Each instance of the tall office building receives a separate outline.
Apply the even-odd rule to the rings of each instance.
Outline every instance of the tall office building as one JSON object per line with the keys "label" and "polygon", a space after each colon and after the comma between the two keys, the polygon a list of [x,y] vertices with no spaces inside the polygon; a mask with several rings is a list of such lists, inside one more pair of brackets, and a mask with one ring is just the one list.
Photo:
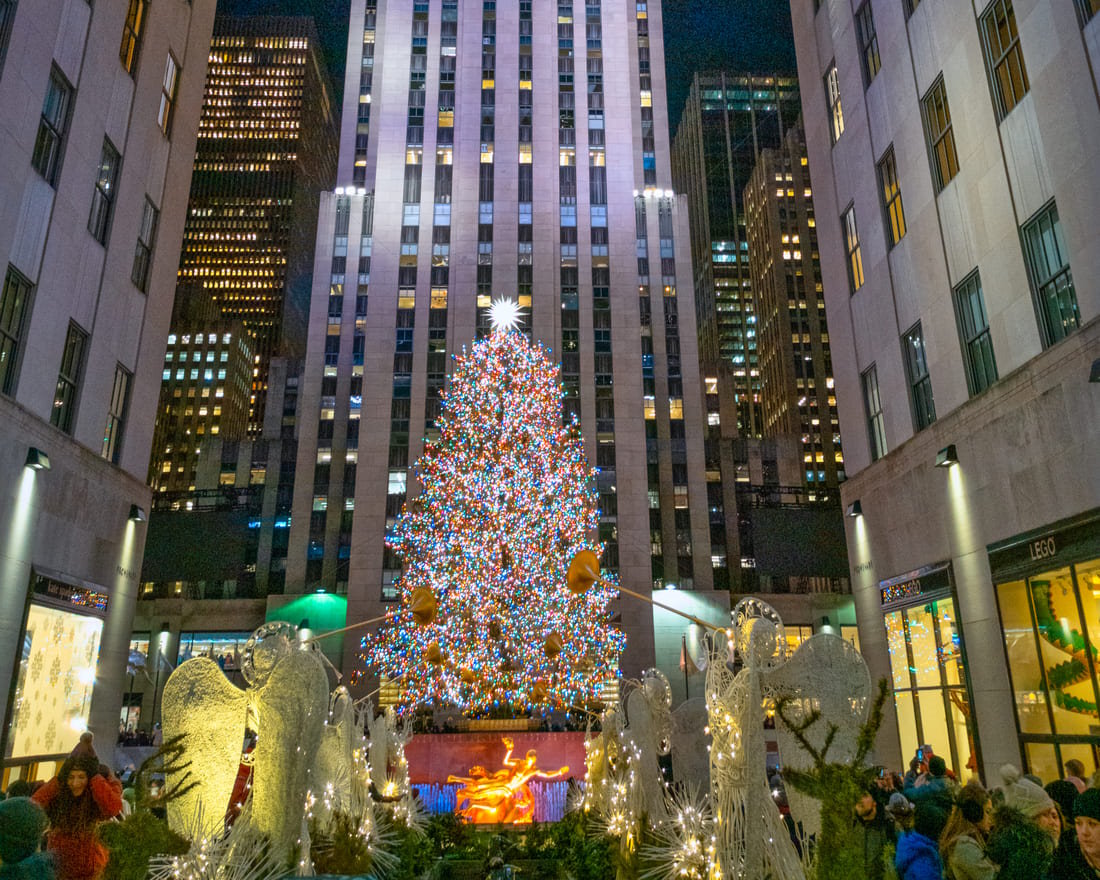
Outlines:
{"label": "tall office building", "polygon": [[[299,358],[303,356],[319,192],[333,187],[337,137],[331,85],[320,51],[314,20],[307,17],[218,17],[215,25],[179,272],[179,297],[213,299],[226,319],[239,319],[253,339],[254,371],[247,401],[250,411],[248,430],[258,436],[262,426],[269,360],[275,354]],[[177,448],[184,439],[173,436],[171,442]]]}
{"label": "tall office building", "polygon": [[[566,418],[578,417],[591,464],[598,465],[604,565],[638,593],[673,585],[702,601],[712,596],[702,439],[697,430],[703,419],[685,206],[671,190],[660,4],[612,0],[551,4],[416,0],[413,4],[352,0],[337,192],[322,198],[307,360],[300,397],[299,457],[287,568],[287,589],[347,592],[349,622],[376,617],[395,599],[401,561],[385,546],[385,535],[416,488],[413,466],[434,430],[451,355],[488,330],[487,309],[495,297],[519,297],[533,339],[547,345],[562,363]],[[656,660],[674,670],[681,649],[678,630],[669,645],[656,644],[652,609],[625,597],[615,608],[628,639],[623,669],[634,674]],[[357,669],[357,640],[348,639],[343,667]]]}
{"label": "tall office building", "polygon": [[784,135],[800,114],[798,82],[794,76],[717,72],[695,74],[673,145],[673,174],[677,190],[687,194],[691,217],[691,240],[700,353],[705,375],[716,379],[720,397],[727,437],[760,437],[765,435],[761,398],[757,314],[751,276],[743,194],[763,150],[779,148]]}
{"label": "tall office building", "polygon": [[820,265],[812,189],[801,122],[788,129],[779,148],[763,150],[744,193],[750,271],[755,300],[763,430],[766,436],[793,434],[800,438],[801,482],[813,497],[820,490],[835,490],[844,476],[844,468]]}
{"label": "tall office building", "polygon": [[1100,179],[1096,161],[1100,119],[1095,72],[1100,68],[1100,22],[1096,3],[996,0],[975,4],[870,2],[861,5],[832,2],[792,5],[824,285],[848,478],[842,487],[860,640],[873,674],[893,681],[893,698],[876,757],[887,766],[904,764],[921,743],[931,743],[963,777],[1018,762],[1044,779],[1061,778],[1071,757],[1095,770],[1100,722],[1096,657],[1100,641],[1100,364]]}
{"label": "tall office building", "polygon": [[0,506],[0,678],[6,690],[0,728],[3,743],[4,785],[17,776],[50,776],[85,726],[108,744],[117,732],[127,650],[151,494],[145,482],[171,308],[214,9],[214,0],[162,4],[133,0],[101,0],[95,4],[7,2],[0,5],[0,263],[0,488],[5,502]]}

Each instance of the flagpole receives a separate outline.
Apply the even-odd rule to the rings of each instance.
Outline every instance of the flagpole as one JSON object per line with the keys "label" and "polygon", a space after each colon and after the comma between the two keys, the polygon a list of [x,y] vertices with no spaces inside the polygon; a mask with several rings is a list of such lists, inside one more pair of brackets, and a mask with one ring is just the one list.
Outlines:
{"label": "flagpole", "polygon": [[684,663],[682,664],[684,673],[685,691],[685,701],[690,698],[689,686],[688,663],[689,659],[686,648],[686,633],[682,633],[682,655],[684,658]]}

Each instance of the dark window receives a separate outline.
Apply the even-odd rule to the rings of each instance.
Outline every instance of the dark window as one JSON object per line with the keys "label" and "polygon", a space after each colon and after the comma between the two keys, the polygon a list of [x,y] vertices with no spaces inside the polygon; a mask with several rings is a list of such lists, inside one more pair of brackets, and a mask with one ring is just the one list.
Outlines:
{"label": "dark window", "polygon": [[120,60],[128,73],[133,74],[136,66],[146,14],[146,0],[130,0],[129,6],[124,25],[120,50]]}
{"label": "dark window", "polygon": [[1003,119],[1016,105],[1029,90],[1028,77],[1022,54],[1013,7],[1010,0],[994,0],[980,19],[986,64],[993,88],[995,108],[999,119]]}
{"label": "dark window", "polygon": [[907,20],[919,6],[920,0],[903,0],[903,6]]}
{"label": "dark window", "polygon": [[143,292],[147,292],[148,286],[148,278],[151,262],[152,251],[156,233],[158,217],[158,210],[146,196],[141,225],[136,245],[131,277],[132,282]]}
{"label": "dark window", "polygon": [[131,380],[131,375],[121,364],[117,364],[107,416],[101,453],[102,457],[117,464],[121,448],[121,440],[125,425]]}
{"label": "dark window", "polygon": [[50,420],[53,425],[68,433],[72,431],[72,424],[80,382],[84,359],[84,351],[88,335],[75,324],[70,323],[63,351]]}
{"label": "dark window", "polygon": [[848,257],[847,264],[850,290],[852,294],[863,286],[864,278],[860,244],[854,209],[854,205],[850,205],[841,218],[844,234],[846,252]]}
{"label": "dark window", "polygon": [[[1075,4],[1077,8],[1079,19],[1082,26],[1089,22],[1100,10],[1100,0],[1075,0]],[[2,55],[0,55],[0,60],[2,60]]]}
{"label": "dark window", "polygon": [[936,420],[936,416],[931,383],[928,368],[921,324],[917,322],[902,338],[903,351],[916,430],[923,430]]}
{"label": "dark window", "polygon": [[879,180],[889,246],[895,245],[905,236],[906,226],[894,152],[891,145],[878,164]]}
{"label": "dark window", "polygon": [[1031,279],[1037,297],[1045,344],[1053,344],[1071,333],[1079,326],[1080,320],[1073,279],[1068,260],[1068,255],[1060,224],[1056,205],[1052,201],[1022,228]]}
{"label": "dark window", "polygon": [[17,6],[16,0],[0,0],[0,71],[3,65],[9,40]]}
{"label": "dark window", "polygon": [[24,318],[27,311],[32,289],[31,283],[13,268],[9,266],[0,298],[0,390],[5,394],[11,394],[14,390],[16,370]]}
{"label": "dark window", "polygon": [[119,154],[109,140],[105,139],[102,147],[101,160],[99,164],[88,224],[88,229],[100,244],[106,244],[114,202],[120,158]]}
{"label": "dark window", "polygon": [[865,84],[869,85],[875,77],[881,66],[879,50],[870,0],[866,0],[855,16],[861,51],[861,61]]}
{"label": "dark window", "polygon": [[979,273],[975,271],[954,289],[953,296],[969,392],[971,396],[979,394],[997,380],[998,376]]}
{"label": "dark window", "polygon": [[832,62],[827,70],[824,79],[824,83],[829,121],[831,140],[835,144],[844,130],[844,123],[839,84],[839,78],[835,62]]}
{"label": "dark window", "polygon": [[56,184],[61,162],[72,96],[72,88],[55,66],[51,72],[31,164],[51,186]]}
{"label": "dark window", "polygon": [[931,157],[934,183],[938,194],[958,173],[959,167],[945,85],[941,75],[922,100],[922,106],[927,142]]}
{"label": "dark window", "polygon": [[873,363],[861,376],[862,386],[872,460],[877,460],[887,453],[887,449],[884,424],[884,418],[878,384],[876,367]]}

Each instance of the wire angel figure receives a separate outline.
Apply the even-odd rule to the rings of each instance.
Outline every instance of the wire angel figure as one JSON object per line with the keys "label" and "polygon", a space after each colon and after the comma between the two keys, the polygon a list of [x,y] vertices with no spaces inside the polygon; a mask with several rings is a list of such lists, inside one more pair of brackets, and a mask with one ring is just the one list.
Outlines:
{"label": "wire angel figure", "polygon": [[[766,770],[762,676],[782,661],[784,644],[782,622],[775,610],[760,600],[753,598],[741,600],[733,611],[733,646],[726,646],[717,638],[716,653],[707,667],[706,698],[711,736],[711,788],[715,822],[715,875],[724,878],[776,878],[780,880],[805,880],[802,864],[771,793]],[[735,675],[721,652],[735,647],[743,666]]]}

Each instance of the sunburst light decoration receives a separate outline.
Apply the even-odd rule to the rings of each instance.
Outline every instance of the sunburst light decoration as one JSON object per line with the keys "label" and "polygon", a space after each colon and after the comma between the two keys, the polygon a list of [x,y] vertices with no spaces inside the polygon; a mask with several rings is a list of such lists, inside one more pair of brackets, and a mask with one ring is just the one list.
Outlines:
{"label": "sunburst light decoration", "polygon": [[505,297],[493,301],[489,309],[490,324],[494,331],[506,331],[518,328],[523,313],[518,301],[511,298]]}

